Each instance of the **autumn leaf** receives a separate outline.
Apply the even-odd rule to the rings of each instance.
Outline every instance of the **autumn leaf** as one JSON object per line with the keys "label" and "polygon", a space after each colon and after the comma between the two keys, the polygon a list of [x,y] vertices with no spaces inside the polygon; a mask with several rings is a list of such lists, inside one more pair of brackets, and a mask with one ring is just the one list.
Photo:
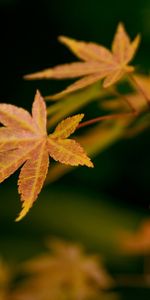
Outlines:
{"label": "autumn leaf", "polygon": [[60,122],[53,133],[49,135],[47,134],[46,109],[45,103],[39,91],[37,91],[32,108],[32,116],[25,110],[9,104],[0,104],[0,123],[5,126],[0,128],[0,183],[12,174],[19,168],[22,166],[18,182],[19,193],[21,196],[22,206],[22,210],[19,216],[16,220],[17,221],[21,220],[27,213],[37,198],[41,190],[47,174],[49,163],[49,155],[57,161],[71,166],[85,165],[89,167],[94,167],[91,161],[87,156],[83,149],[76,141],[67,138],[73,133],[84,116],[82,113],[68,118]]}
{"label": "autumn leaf", "polygon": [[51,99],[57,99],[64,96],[68,93],[81,89],[90,85],[104,78],[103,87],[106,88],[117,82],[119,80],[126,74],[134,71],[134,67],[128,65],[133,58],[138,47],[140,41],[140,37],[138,34],[135,39],[131,42],[129,37],[126,32],[122,23],[119,23],[112,45],[112,49],[111,51],[104,47],[95,43],[78,41],[67,37],[61,36],[59,37],[59,41],[69,48],[78,58],[82,60],[81,62],[76,62],[68,64],[60,65],[50,69],[43,70],[43,71],[28,75],[24,77],[31,80],[36,79],[57,79],[74,78],[83,77],[72,84],[63,91],[51,97]]}
{"label": "autumn leaf", "polygon": [[22,269],[23,269],[26,275],[26,278],[18,288],[12,292],[12,299],[17,300],[33,299],[46,300],[55,300],[66,299],[75,300],[79,299],[83,300],[106,299],[116,299],[109,297],[111,295],[106,291],[114,285],[113,279],[109,275],[105,269],[98,256],[91,255],[87,255],[80,246],[68,243],[63,241],[56,240],[51,242],[49,247],[51,251],[25,263]]}

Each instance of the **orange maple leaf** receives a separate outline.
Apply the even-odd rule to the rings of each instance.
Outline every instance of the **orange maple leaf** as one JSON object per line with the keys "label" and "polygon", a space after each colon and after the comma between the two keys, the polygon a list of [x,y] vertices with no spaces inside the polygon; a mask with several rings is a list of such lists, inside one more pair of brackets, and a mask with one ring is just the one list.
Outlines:
{"label": "orange maple leaf", "polygon": [[54,133],[47,135],[46,124],[46,105],[39,91],[37,91],[33,104],[32,111],[32,116],[25,110],[9,104],[0,104],[0,123],[6,127],[0,127],[0,183],[4,180],[17,170],[17,169],[23,165],[20,173],[18,182],[19,190],[23,204],[22,210],[19,216],[16,220],[19,221],[25,216],[38,196],[40,192],[47,174],[49,163],[49,155],[57,161],[66,164],[74,166],[85,165],[89,167],[94,167],[91,161],[87,156],[82,147],[74,140],[67,139],[74,131],[84,116],[82,113],[68,118],[62,121],[55,129]]}
{"label": "orange maple leaf", "polygon": [[138,34],[135,39],[131,42],[129,37],[126,32],[122,23],[119,23],[112,45],[112,52],[103,46],[99,45],[95,43],[89,43],[75,40],[67,37],[61,36],[59,38],[60,42],[66,45],[76,56],[82,60],[82,62],[75,62],[73,63],[60,65],[50,69],[43,70],[43,71],[28,75],[25,76],[26,79],[60,79],[80,77],[85,76],[72,84],[63,91],[51,97],[52,99],[56,99],[62,97],[67,93],[75,91],[88,86],[104,78],[103,87],[106,88],[117,82],[119,80],[127,73],[134,71],[134,67],[127,65],[132,59],[138,47],[140,41],[140,37]]}

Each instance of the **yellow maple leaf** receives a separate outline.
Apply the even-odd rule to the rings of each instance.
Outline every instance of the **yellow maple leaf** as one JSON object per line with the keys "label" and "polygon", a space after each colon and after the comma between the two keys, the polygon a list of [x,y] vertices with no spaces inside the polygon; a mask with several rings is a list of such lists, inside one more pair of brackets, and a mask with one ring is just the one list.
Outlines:
{"label": "yellow maple leaf", "polygon": [[16,220],[19,221],[25,216],[38,196],[41,190],[47,174],[49,163],[49,155],[59,162],[74,166],[85,165],[89,167],[93,167],[93,164],[86,154],[81,146],[75,141],[68,138],[74,131],[84,116],[82,113],[68,118],[62,121],[56,128],[53,134],[48,135],[46,125],[47,122],[46,117],[46,108],[45,103],[39,91],[37,91],[32,108],[32,116],[25,110],[9,104],[0,104],[0,121],[5,127],[0,127],[0,183],[15,172],[18,168],[22,166],[18,181],[19,191],[23,205],[22,210],[19,216]]}

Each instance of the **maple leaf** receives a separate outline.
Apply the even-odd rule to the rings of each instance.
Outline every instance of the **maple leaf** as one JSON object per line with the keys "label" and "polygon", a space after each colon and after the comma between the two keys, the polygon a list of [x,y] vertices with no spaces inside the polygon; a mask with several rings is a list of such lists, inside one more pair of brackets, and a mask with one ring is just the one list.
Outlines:
{"label": "maple leaf", "polygon": [[17,170],[18,168],[22,166],[18,181],[19,191],[23,204],[22,210],[19,216],[16,220],[19,221],[25,216],[38,196],[40,192],[47,174],[49,163],[49,155],[57,161],[73,166],[84,165],[90,167],[94,167],[91,161],[87,156],[83,149],[76,141],[68,139],[68,138],[75,130],[84,115],[80,114],[70,117],[60,122],[53,133],[49,135],[47,134],[46,121],[46,105],[39,91],[37,91],[32,108],[32,116],[26,111],[13,105],[5,104],[0,104],[0,121],[5,127],[0,127],[0,183]]}
{"label": "maple leaf", "polygon": [[84,300],[99,299],[105,299],[105,294],[107,289],[113,286],[114,282],[113,281],[99,260],[99,258],[93,255],[88,255],[83,251],[81,247],[57,240],[50,244],[51,253],[44,254],[24,264],[24,270],[29,277],[26,276],[27,280],[15,292],[12,299],[19,300],[32,299],[47,300],[54,299],[52,300],[67,299],[73,300],[79,299]]}
{"label": "maple leaf", "polygon": [[63,91],[51,97],[51,99],[55,99],[59,98],[63,96],[67,93],[75,91],[88,86],[104,78],[103,87],[106,88],[117,82],[119,80],[127,73],[134,71],[134,67],[127,65],[132,59],[138,47],[140,41],[140,37],[138,34],[135,39],[131,42],[129,37],[126,32],[122,23],[119,23],[112,45],[112,52],[103,46],[91,42],[87,42],[77,41],[68,37],[60,36],[59,41],[68,47],[78,58],[82,60],[81,62],[76,62],[68,64],[60,65],[50,69],[43,70],[43,71],[28,75],[25,76],[26,79],[60,79],[80,77],[85,76],[72,84],[67,88]]}

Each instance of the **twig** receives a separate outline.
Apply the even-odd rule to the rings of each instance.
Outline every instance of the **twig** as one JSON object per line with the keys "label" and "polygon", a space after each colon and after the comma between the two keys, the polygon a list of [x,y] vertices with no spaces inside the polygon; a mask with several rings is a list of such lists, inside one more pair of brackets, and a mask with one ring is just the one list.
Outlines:
{"label": "twig", "polygon": [[118,119],[126,117],[129,117],[137,115],[137,112],[130,112],[128,113],[116,114],[104,116],[102,116],[86,121],[78,125],[77,129],[87,126],[94,124],[101,121],[109,120]]}

